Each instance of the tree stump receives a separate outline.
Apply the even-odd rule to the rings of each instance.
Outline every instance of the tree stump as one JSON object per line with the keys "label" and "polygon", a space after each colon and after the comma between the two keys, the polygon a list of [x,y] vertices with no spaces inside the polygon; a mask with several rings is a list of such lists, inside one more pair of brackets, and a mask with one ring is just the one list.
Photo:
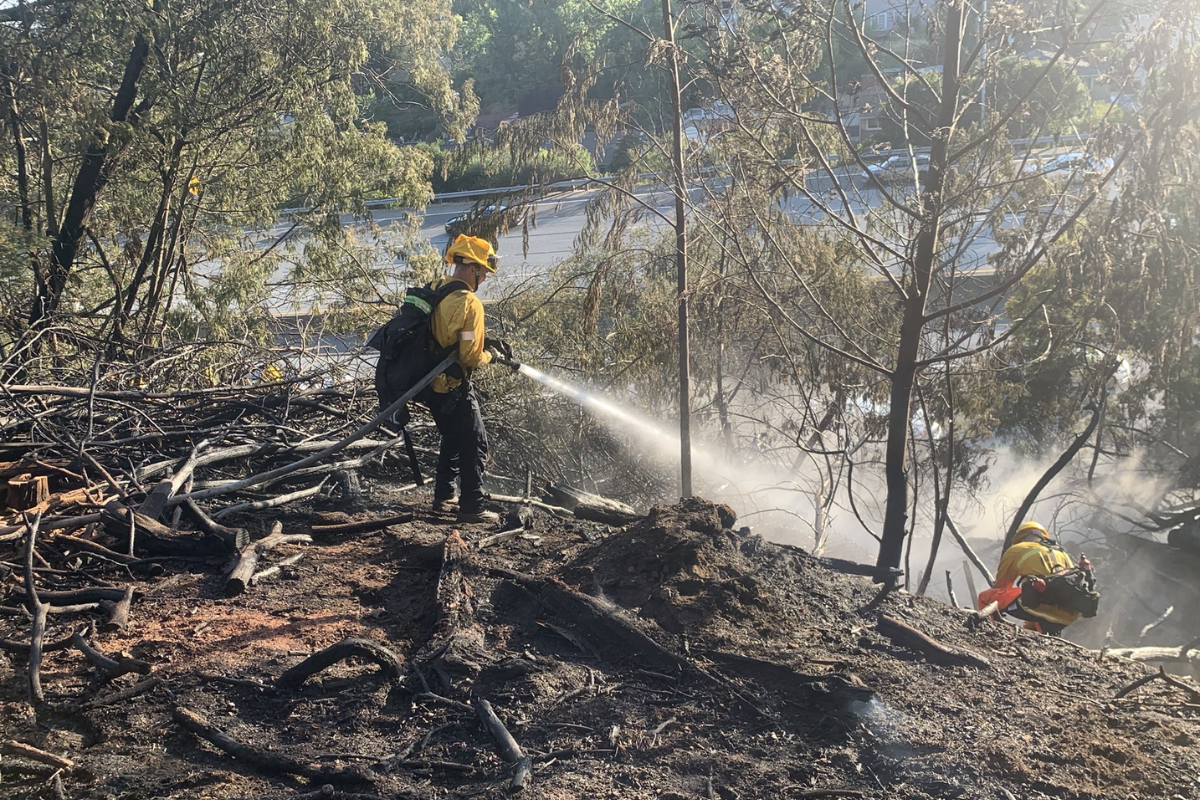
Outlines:
{"label": "tree stump", "polygon": [[14,510],[23,511],[31,509],[49,500],[49,494],[48,477],[43,475],[36,476],[26,473],[8,479],[6,486],[6,505]]}

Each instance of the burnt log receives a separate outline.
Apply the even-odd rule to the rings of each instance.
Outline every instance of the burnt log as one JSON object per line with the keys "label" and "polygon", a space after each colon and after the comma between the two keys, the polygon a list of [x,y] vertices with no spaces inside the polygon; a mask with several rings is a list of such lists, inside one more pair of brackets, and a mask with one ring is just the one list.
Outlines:
{"label": "burnt log", "polygon": [[7,481],[6,498],[7,507],[20,511],[32,509],[48,501],[50,495],[49,490],[48,477],[44,475],[33,475],[26,473],[11,478]]}
{"label": "burnt log", "polygon": [[534,597],[545,609],[562,622],[572,634],[588,644],[591,649],[607,660],[616,662],[632,657],[649,668],[663,670],[681,670],[689,666],[687,661],[653,640],[618,610],[572,589],[556,579],[538,577],[493,567],[494,571]]}
{"label": "burnt log", "polygon": [[[38,590],[38,596],[42,601],[55,605],[68,605],[86,603],[98,603],[106,601],[118,602],[123,600],[130,587],[116,587],[96,587],[84,589],[55,591],[51,590]],[[27,595],[22,587],[13,587],[13,598],[24,602]]]}
{"label": "burnt log", "polygon": [[939,642],[921,631],[897,619],[881,614],[877,624],[877,630],[895,643],[905,648],[918,651],[931,662],[946,666],[969,666],[984,669],[991,669],[991,664],[986,659],[965,649]]}
{"label": "burnt log", "polygon": [[125,588],[125,594],[117,601],[100,600],[100,607],[104,609],[108,616],[106,620],[101,626],[101,631],[111,632],[125,629],[128,625],[128,620],[134,593],[133,586]]}
{"label": "burnt log", "polygon": [[482,629],[475,617],[477,602],[474,592],[464,573],[464,565],[470,562],[471,550],[458,530],[452,530],[445,538],[442,549],[442,563],[434,597],[440,611],[434,636],[422,650],[418,660],[431,666],[440,679],[443,690],[448,691],[453,688],[455,678],[472,680],[489,660]]}
{"label": "burnt log", "polygon": [[262,539],[248,544],[243,548],[236,562],[227,577],[224,590],[226,596],[232,597],[243,593],[250,584],[251,579],[255,572],[261,554],[269,551],[278,545],[290,543],[311,543],[313,538],[304,534],[296,534],[286,535],[282,533],[282,524],[277,521],[272,524],[271,532]]}
{"label": "burnt log", "polygon": [[558,483],[547,487],[545,491],[550,503],[572,511],[576,518],[603,523],[611,526],[620,527],[641,519],[643,515],[639,514],[633,507],[625,503],[571,487],[565,484]]}
{"label": "burnt log", "polygon": [[231,528],[217,522],[210,517],[191,499],[187,498],[180,504],[183,514],[201,531],[208,535],[222,540],[229,552],[238,552],[249,540],[249,532],[243,528]]}
{"label": "burnt log", "polygon": [[175,706],[171,716],[181,726],[235,758],[268,772],[297,775],[333,783],[355,783],[368,782],[377,777],[368,769],[356,767],[331,767],[303,761],[280,753],[258,749],[235,739],[197,713],[183,706]]}
{"label": "burnt log", "polygon": [[489,701],[483,698],[475,698],[475,707],[482,723],[495,742],[498,753],[502,759],[513,767],[513,774],[509,786],[509,792],[519,792],[527,786],[532,773],[532,759],[527,756],[503,723],[496,714]]}
{"label": "burnt log", "polygon": [[753,680],[768,691],[777,691],[791,700],[798,700],[810,707],[843,711],[851,708],[853,704],[869,702],[875,697],[874,691],[851,673],[805,674],[785,664],[722,651],[709,651],[704,654],[720,665],[722,669]]}
{"label": "burnt log", "polygon": [[133,538],[136,550],[155,556],[209,557],[223,553],[227,549],[225,540],[211,535],[177,531],[166,525],[130,509],[118,500],[108,501],[101,512],[101,521],[109,534],[119,539]]}
{"label": "burnt log", "polygon": [[187,458],[170,478],[160,481],[149,493],[138,509],[139,513],[156,520],[160,520],[170,500],[189,479],[199,464],[198,458],[200,451],[207,446],[208,441],[202,441],[194,447]]}

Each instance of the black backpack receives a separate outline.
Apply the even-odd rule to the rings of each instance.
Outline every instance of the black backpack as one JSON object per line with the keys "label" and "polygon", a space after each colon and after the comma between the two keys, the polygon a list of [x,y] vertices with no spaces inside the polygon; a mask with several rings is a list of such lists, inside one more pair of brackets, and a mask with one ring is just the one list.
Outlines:
{"label": "black backpack", "polygon": [[1095,617],[1098,611],[1099,593],[1095,591],[1094,578],[1091,571],[1078,567],[1072,567],[1044,577],[1045,587],[1041,592],[1022,592],[1021,605],[1032,609],[1044,604],[1052,605],[1070,612],[1077,613],[1086,618]]}
{"label": "black backpack", "polygon": [[[469,289],[464,282],[450,281],[435,290],[430,286],[409,288],[399,312],[386,324],[377,330],[367,342],[367,346],[380,352],[374,377],[380,409],[388,407],[431,371],[458,343],[454,343],[448,348],[441,348],[433,337],[431,326],[432,314],[442,300],[454,292]],[[407,404],[395,413],[389,423],[401,430],[411,418]]]}

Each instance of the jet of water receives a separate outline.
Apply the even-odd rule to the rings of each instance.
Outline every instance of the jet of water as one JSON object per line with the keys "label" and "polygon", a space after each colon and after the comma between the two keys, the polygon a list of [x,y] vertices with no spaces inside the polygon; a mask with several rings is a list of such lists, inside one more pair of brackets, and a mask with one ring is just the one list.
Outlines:
{"label": "jet of water", "polygon": [[[804,511],[803,496],[796,482],[797,476],[773,464],[761,454],[740,458],[730,453],[719,458],[706,448],[693,446],[693,465],[697,474],[707,478],[710,500],[735,502],[740,511],[797,508],[796,513]],[[665,460],[679,458],[679,437],[676,429],[633,412],[596,393],[559,379],[526,364],[520,364],[518,371],[549,389],[572,400],[593,414],[615,431],[631,435],[631,445]],[[795,539],[794,534],[784,533],[782,539]]]}
{"label": "jet of water", "polygon": [[526,364],[521,364],[519,368],[520,373],[537,381],[548,388],[573,400],[581,406],[631,432],[643,434],[652,438],[656,445],[662,445],[665,453],[667,447],[674,445],[677,452],[679,440],[678,436],[670,434],[655,422],[623,409],[591,392],[554,377]]}

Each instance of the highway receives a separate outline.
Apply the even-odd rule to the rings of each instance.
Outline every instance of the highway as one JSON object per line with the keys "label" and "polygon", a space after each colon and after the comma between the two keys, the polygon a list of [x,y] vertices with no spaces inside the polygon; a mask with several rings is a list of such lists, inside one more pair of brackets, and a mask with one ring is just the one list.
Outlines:
{"label": "highway", "polygon": [[[518,227],[501,237],[498,244],[501,261],[500,276],[491,284],[492,294],[546,272],[548,268],[574,253],[575,242],[584,225],[587,203],[595,198],[598,190],[568,192],[536,202],[536,227],[531,228],[528,253],[523,253],[523,233]],[[471,208],[473,203],[461,202],[430,204],[422,218],[420,230],[422,236],[437,250],[444,250],[448,242],[443,226],[449,219]],[[846,186],[855,214],[861,214],[884,205],[881,195],[858,174],[847,176]],[[987,269],[987,255],[998,248],[989,232],[979,234],[959,261],[960,269],[976,271]],[[638,199],[669,217],[674,213],[674,198],[662,187],[642,187],[637,192]],[[826,215],[806,198],[793,196],[783,206],[795,219],[812,224],[819,224]],[[381,210],[374,213],[374,220],[386,233],[388,226],[411,212],[403,210]],[[830,192],[832,186],[829,177],[810,182],[810,191]],[[703,189],[693,190],[693,201],[702,201]],[[662,225],[660,221],[651,217],[643,224]]]}
{"label": "highway", "polygon": [[[549,268],[571,255],[586,219],[586,204],[597,196],[599,189],[567,191],[536,202],[536,224],[530,231],[528,253],[523,252],[523,236],[519,226],[501,237],[498,246],[501,262],[498,276],[484,285],[481,295],[484,299],[499,297],[530,279],[545,274]],[[449,219],[470,209],[474,203],[464,200],[430,204],[422,215],[418,215],[420,236],[440,253],[448,244],[444,226]],[[856,170],[839,176],[855,214],[862,215],[869,211],[880,217],[884,202],[879,192]],[[289,283],[286,263],[271,280],[277,313],[292,313],[310,308],[312,304],[304,290]],[[998,248],[989,231],[981,231],[958,260],[959,270],[974,272],[977,277],[991,272],[986,257]],[[400,227],[413,211],[406,209],[377,209],[371,215],[384,243],[398,243]],[[783,206],[795,220],[815,225],[828,221],[825,214],[807,198],[793,195]],[[638,199],[670,218],[674,212],[674,200],[663,186],[644,185],[635,192]],[[809,178],[809,191],[828,197],[831,208],[839,208],[830,177],[822,176]],[[259,246],[264,248],[288,230],[289,224],[282,221],[259,239]],[[703,202],[706,188],[697,185],[691,192],[693,203]],[[665,226],[662,221],[650,215],[642,225]],[[348,216],[343,219],[343,225],[367,227]],[[719,182],[709,181],[707,191],[720,190]]]}

